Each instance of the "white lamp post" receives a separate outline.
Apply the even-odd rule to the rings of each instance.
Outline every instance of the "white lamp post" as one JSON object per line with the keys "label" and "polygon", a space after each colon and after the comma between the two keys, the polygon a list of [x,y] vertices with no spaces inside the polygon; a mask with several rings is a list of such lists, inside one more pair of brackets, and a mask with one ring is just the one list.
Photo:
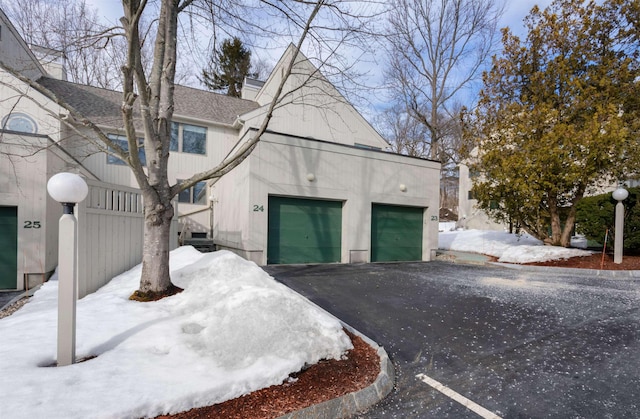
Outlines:
{"label": "white lamp post", "polygon": [[615,212],[615,228],[614,251],[614,263],[618,264],[622,263],[623,255],[623,239],[624,217],[624,206],[621,202],[627,198],[629,193],[626,189],[620,187],[612,193],[613,198],[617,201]]}
{"label": "white lamp post", "polygon": [[63,205],[63,214],[59,221],[58,272],[58,327],[57,360],[58,366],[66,366],[75,363],[76,302],[77,296],[77,268],[76,263],[77,241],[77,226],[74,211],[75,204],[84,200],[88,192],[88,187],[85,181],[77,174],[67,173],[60,173],[51,177],[47,184],[47,189],[50,196]]}

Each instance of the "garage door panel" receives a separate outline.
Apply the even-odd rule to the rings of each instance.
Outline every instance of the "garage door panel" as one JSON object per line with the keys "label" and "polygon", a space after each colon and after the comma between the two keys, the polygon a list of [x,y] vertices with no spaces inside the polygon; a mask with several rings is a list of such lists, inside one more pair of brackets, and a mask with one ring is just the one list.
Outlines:
{"label": "garage door panel", "polygon": [[423,213],[423,208],[373,204],[372,208],[371,257],[372,262],[391,261],[414,261],[422,259]]}
{"label": "garage door panel", "polygon": [[287,263],[320,263],[339,262],[341,258],[341,227],[342,203],[337,201],[327,201],[277,197],[269,197],[269,224],[267,257],[270,264]]}

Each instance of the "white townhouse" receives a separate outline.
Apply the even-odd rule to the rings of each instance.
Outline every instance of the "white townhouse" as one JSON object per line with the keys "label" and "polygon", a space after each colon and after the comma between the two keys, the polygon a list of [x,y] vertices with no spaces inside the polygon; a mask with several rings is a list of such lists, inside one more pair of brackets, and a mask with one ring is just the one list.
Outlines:
{"label": "white townhouse", "polygon": [[[387,261],[429,261],[437,249],[440,163],[386,152],[387,143],[305,56],[290,46],[265,82],[246,80],[241,99],[176,85],[169,174],[171,183],[215,166],[256,133],[288,63],[295,58],[294,72],[286,82],[285,92],[292,92],[280,102],[265,133],[248,159],[218,181],[203,182],[180,194],[177,200],[179,224],[177,233],[184,240],[199,239],[212,241],[218,249],[229,249],[260,265],[284,263],[349,263]],[[47,89],[91,121],[113,139],[124,141],[120,109],[121,93],[65,81],[63,67],[54,62],[43,67],[0,10],[0,121],[0,289],[24,289],[32,276],[47,277],[55,268],[57,257],[57,219],[61,213],[60,205],[47,197],[46,182],[55,172],[74,171],[97,185],[121,185],[126,194],[127,207],[138,208],[135,179],[126,165],[79,138],[76,131],[84,128],[68,117],[68,111],[33,90],[5,69],[12,68]],[[139,243],[140,230],[130,229],[136,240],[121,236],[122,248],[129,242]],[[87,243],[102,241],[100,229],[85,235]],[[98,212],[113,203],[93,200],[90,205]]]}

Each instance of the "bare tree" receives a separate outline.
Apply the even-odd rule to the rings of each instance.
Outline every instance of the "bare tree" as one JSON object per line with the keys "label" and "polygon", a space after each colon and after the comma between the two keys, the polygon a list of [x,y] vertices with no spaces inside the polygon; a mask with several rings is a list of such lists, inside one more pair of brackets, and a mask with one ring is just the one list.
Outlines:
{"label": "bare tree", "polygon": [[[123,61],[125,48],[124,38],[115,35],[110,28],[101,23],[96,10],[87,5],[84,0],[26,0],[19,2],[0,0],[0,5],[19,31],[27,43],[31,45],[34,51],[42,62],[49,63],[64,62],[64,67],[67,72],[66,76],[73,82],[107,88],[116,88],[120,86],[120,71],[118,63]],[[105,36],[109,32],[113,36]]]}
{"label": "bare tree", "polygon": [[[95,124],[41,85],[13,72],[15,76],[68,111],[70,116],[62,120],[73,132],[84,137],[101,151],[114,155],[127,164],[132,171],[143,194],[145,219],[141,285],[131,298],[142,300],[154,299],[180,291],[172,284],[169,272],[169,233],[174,211],[171,200],[181,192],[204,180],[220,178],[244,161],[256,146],[277,108],[310,99],[301,97],[300,82],[318,86],[319,73],[309,75],[295,74],[297,59],[296,53],[286,65],[279,84],[273,93],[272,100],[265,108],[264,118],[256,132],[235,147],[228,157],[214,167],[175,184],[169,184],[168,170],[177,58],[178,33],[181,27],[179,15],[186,14],[188,24],[195,25],[199,19],[209,19],[210,23],[226,13],[226,22],[256,28],[261,24],[247,21],[252,14],[239,8],[243,3],[230,0],[216,2],[201,0],[163,0],[152,3],[142,0],[123,0],[124,16],[121,21],[126,39],[126,60],[122,66],[122,119],[127,138],[127,150],[110,140]],[[259,2],[273,14],[280,17],[280,26],[263,28],[266,32],[285,34],[283,28],[298,39],[295,46],[297,50],[313,48],[319,53],[318,64],[326,64],[335,56],[337,47],[348,45],[358,37],[361,15],[357,16],[347,9],[348,5],[338,1],[317,0],[312,2],[292,0],[274,3]],[[143,43],[148,38],[142,22],[143,15],[154,15],[153,60],[150,66],[144,66]],[[144,141],[140,144],[134,122],[137,117],[143,125]],[[146,166],[140,161],[139,150],[143,146],[145,151]],[[287,83],[292,76],[296,79],[296,83]],[[314,26],[314,21],[321,18],[320,23]],[[265,11],[260,10],[263,19]],[[89,129],[91,136],[85,134]]]}
{"label": "bare tree", "polygon": [[429,151],[428,134],[425,126],[412,117],[401,107],[390,107],[383,112],[377,119],[377,124],[380,131],[384,133],[385,137],[391,144],[391,151],[400,154],[417,157],[423,157],[427,155]]}
{"label": "bare tree", "polygon": [[[461,152],[463,139],[461,117],[462,107],[453,105],[451,113],[454,116],[440,116],[438,123],[440,139],[437,145],[441,163],[440,206],[454,211],[457,206],[458,198],[458,166],[462,158]],[[391,143],[391,150],[397,153],[417,157],[425,158],[432,155],[432,144],[430,140],[430,132],[427,126],[414,117],[401,104],[386,109],[377,121],[378,129],[384,133]]]}
{"label": "bare tree", "polygon": [[441,147],[441,143],[449,134],[451,122],[458,119],[454,104],[459,103],[467,88],[478,77],[495,46],[498,21],[504,8],[498,0],[392,0],[389,16],[389,28],[386,35],[388,43],[389,65],[386,74],[391,83],[391,88],[397,98],[405,105],[407,113],[427,128],[430,148],[429,158],[446,161],[448,147]]}

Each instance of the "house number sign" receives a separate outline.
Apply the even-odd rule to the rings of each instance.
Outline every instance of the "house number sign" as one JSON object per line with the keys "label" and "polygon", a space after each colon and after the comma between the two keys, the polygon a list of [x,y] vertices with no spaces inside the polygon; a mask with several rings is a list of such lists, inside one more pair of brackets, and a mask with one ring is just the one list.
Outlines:
{"label": "house number sign", "polygon": [[262,205],[253,205],[253,212],[264,212],[264,206]]}
{"label": "house number sign", "polygon": [[41,228],[41,222],[39,221],[24,221],[24,223],[23,228],[28,229],[37,229]]}

